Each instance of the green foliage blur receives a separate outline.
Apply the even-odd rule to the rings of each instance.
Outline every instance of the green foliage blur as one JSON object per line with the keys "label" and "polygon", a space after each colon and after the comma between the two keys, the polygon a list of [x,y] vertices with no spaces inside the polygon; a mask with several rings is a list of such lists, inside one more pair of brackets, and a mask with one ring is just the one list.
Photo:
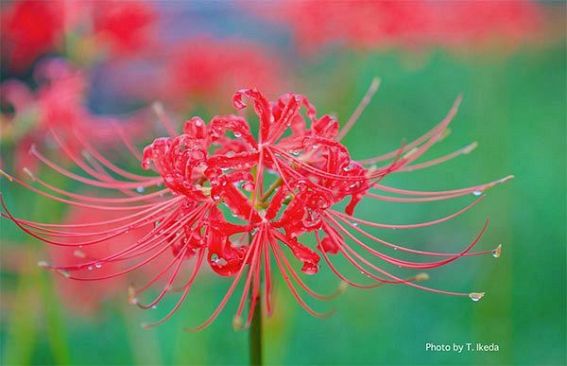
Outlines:
{"label": "green foliage blur", "polygon": [[[549,45],[523,48],[510,55],[458,55],[439,50],[421,54],[402,52],[357,53],[346,50],[300,63],[297,90],[311,97],[320,112],[334,112],[344,122],[361,99],[373,76],[382,78],[381,88],[345,141],[355,159],[387,152],[423,134],[444,116],[459,93],[465,97],[448,137],[428,154],[430,158],[448,153],[476,140],[479,146],[474,152],[428,170],[392,175],[384,183],[410,189],[451,189],[487,182],[513,173],[516,179],[488,191],[486,199],[476,208],[456,220],[432,228],[404,231],[374,231],[391,240],[422,248],[455,251],[467,244],[476,234],[488,216],[491,223],[478,248],[491,249],[502,242],[503,252],[499,260],[488,256],[465,258],[430,273],[432,287],[461,291],[486,291],[486,297],[478,302],[424,292],[403,286],[387,286],[372,290],[349,289],[340,298],[329,303],[314,303],[315,309],[336,309],[335,315],[325,321],[311,317],[297,305],[281,281],[277,283],[276,310],[274,316],[264,322],[264,350],[267,364],[309,365],[400,365],[427,364],[500,365],[506,364],[559,365],[566,363],[566,255],[565,246],[566,202],[566,51],[564,41]],[[35,266],[42,257],[42,245],[31,241],[4,219],[1,228],[3,258],[0,345],[3,365],[162,365],[247,364],[247,331],[234,332],[231,323],[237,300],[232,302],[215,323],[205,331],[196,334],[184,332],[182,328],[196,324],[211,312],[226,291],[228,281],[214,277],[203,278],[174,318],[156,329],[142,330],[139,323],[160,318],[176,300],[171,298],[154,310],[142,311],[127,304],[126,288],[121,297],[105,301],[97,313],[87,316],[76,314],[63,303],[54,287],[54,276]],[[359,216],[386,223],[421,222],[441,216],[471,200],[466,198],[455,203],[394,204],[367,200],[356,209]],[[62,215],[63,208],[35,198],[2,180],[2,190],[18,213],[54,219]],[[426,352],[426,343],[443,344],[498,344],[498,352]],[[331,291],[339,282],[324,265],[319,276],[307,280],[317,288]],[[5,265],[8,247],[20,249],[17,270]]]}

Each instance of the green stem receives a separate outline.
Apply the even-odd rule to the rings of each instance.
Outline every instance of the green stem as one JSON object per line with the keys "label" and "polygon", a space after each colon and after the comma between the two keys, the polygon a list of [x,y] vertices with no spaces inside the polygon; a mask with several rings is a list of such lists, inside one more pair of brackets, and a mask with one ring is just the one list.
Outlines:
{"label": "green stem", "polygon": [[[249,333],[249,345],[250,365],[255,366],[262,365],[262,322],[261,298],[260,294],[258,294],[253,317]],[[252,297],[250,297],[250,301],[252,302]]]}

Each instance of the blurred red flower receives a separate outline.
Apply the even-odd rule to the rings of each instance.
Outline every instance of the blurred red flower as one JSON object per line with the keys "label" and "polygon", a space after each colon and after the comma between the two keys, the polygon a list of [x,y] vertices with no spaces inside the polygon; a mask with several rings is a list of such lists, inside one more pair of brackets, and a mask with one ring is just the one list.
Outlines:
{"label": "blurred red flower", "polygon": [[108,44],[112,53],[116,55],[126,55],[143,51],[149,48],[154,36],[154,29],[157,18],[157,14],[151,2],[143,1],[107,1],[93,3],[93,14],[94,32],[100,44]]}
{"label": "blurred red flower", "polygon": [[72,67],[62,59],[49,59],[39,64],[35,70],[35,78],[39,86],[34,92],[19,80],[8,80],[0,84],[0,102],[11,112],[0,115],[0,141],[16,143],[16,166],[33,170],[36,161],[28,153],[33,145],[55,140],[70,158],[89,149],[89,142],[107,146],[117,141],[121,141],[126,134],[132,139],[140,136],[145,127],[139,114],[124,118],[93,115],[87,107],[85,99],[87,89],[85,75]]}
{"label": "blurred red flower", "polygon": [[393,48],[420,49],[424,47],[445,47],[464,49],[494,45],[519,46],[535,36],[541,25],[541,8],[535,2],[522,0],[504,1],[430,1],[426,0],[404,1],[340,1],[324,2],[313,0],[302,0],[298,1],[286,1],[260,5],[258,13],[267,18],[290,26],[301,49],[311,52],[329,44],[337,43],[356,48],[370,49],[381,48]]}
{"label": "blurred red flower", "polygon": [[22,0],[2,5],[0,17],[0,39],[2,46],[2,56],[11,68],[18,71],[25,69],[40,56],[58,47],[62,42],[64,26],[64,14],[63,1],[44,1]]}
{"label": "blurred red flower", "polygon": [[[482,199],[484,191],[510,178],[456,190],[432,192],[397,189],[383,184],[381,179],[393,173],[427,168],[471,151],[475,145],[467,146],[450,154],[420,163],[415,162],[443,137],[458,108],[459,98],[444,119],[425,135],[393,152],[360,161],[354,160],[341,140],[353,125],[379,83],[374,80],[367,96],[340,130],[338,120],[329,115],[320,116],[305,96],[288,93],[271,103],[256,89],[242,89],[233,96],[233,105],[239,111],[246,107],[245,100],[251,101],[259,122],[259,133],[254,137],[246,118],[235,115],[214,116],[208,124],[196,116],[186,122],[182,133],[159,138],[145,148],[140,160],[143,169],[152,169],[157,175],[141,175],[122,170],[100,154],[92,153],[91,167],[85,161],[75,160],[88,176],[79,175],[63,168],[36,150],[32,152],[39,160],[70,179],[111,192],[109,196],[76,194],[53,186],[34,176],[35,186],[10,175],[12,180],[40,194],[73,206],[121,213],[116,219],[81,223],[78,227],[89,232],[76,231],[65,225],[41,223],[14,217],[4,204],[4,214],[28,234],[52,245],[80,248],[121,240],[134,230],[141,230],[146,235],[104,255],[70,262],[40,263],[45,267],[57,271],[67,278],[88,281],[125,274],[162,259],[165,263],[144,286],[129,288],[130,302],[146,308],[154,306],[168,293],[176,290],[181,292],[177,302],[166,316],[152,326],[169,319],[185,300],[201,270],[204,260],[220,276],[233,278],[227,293],[209,318],[195,329],[201,329],[209,325],[223,309],[244,278],[243,288],[234,320],[235,328],[243,325],[242,317],[248,298],[252,298],[245,318],[247,326],[252,320],[256,303],[262,301],[270,314],[272,310],[272,257],[292,295],[303,308],[314,316],[326,315],[312,309],[298,292],[300,288],[315,299],[328,299],[334,295],[321,295],[306,284],[284,253],[287,248],[301,266],[301,272],[310,276],[318,273],[321,257],[342,282],[340,289],[347,285],[364,288],[390,284],[402,284],[432,292],[465,297],[478,301],[485,293],[445,291],[416,284],[428,278],[426,274],[418,273],[407,278],[395,273],[404,269],[419,271],[440,267],[466,256],[486,254],[500,256],[500,248],[471,252],[486,229],[486,223],[464,249],[454,252],[436,252],[413,249],[386,241],[362,227],[403,230],[433,226],[451,220],[472,208]],[[474,197],[474,201],[458,211],[434,220],[415,224],[386,224],[363,219],[354,215],[355,208],[363,198],[404,203],[447,200],[465,196]],[[138,299],[150,288],[157,284],[162,290],[143,306]],[[353,267],[362,279],[354,280],[336,263],[341,260]],[[88,268],[117,268],[114,272],[100,276]],[[427,258],[419,261],[403,257],[408,254]],[[194,260],[194,266],[186,266],[187,260]],[[338,208],[344,201],[344,214]]]}
{"label": "blurred red flower", "polygon": [[[50,52],[65,52],[64,46],[72,46],[77,39],[85,41],[91,39],[95,41],[91,46],[96,54],[106,49],[114,56],[128,56],[148,51],[152,44],[157,18],[157,14],[151,2],[133,0],[129,1],[108,1],[78,2],[66,0],[41,1],[37,0],[18,0],[1,5],[1,30],[2,56],[10,68],[17,72],[23,71],[41,56]],[[64,44],[68,35],[73,41],[67,45]],[[84,48],[78,52],[85,52]]]}
{"label": "blurred red flower", "polygon": [[165,99],[180,103],[185,103],[191,99],[199,99],[210,103],[213,98],[217,103],[228,98],[233,91],[242,85],[259,88],[270,93],[282,88],[283,79],[282,75],[283,69],[278,59],[262,46],[241,40],[219,40],[208,38],[202,38],[193,40],[177,46],[170,56],[166,69],[165,83],[163,93]]}

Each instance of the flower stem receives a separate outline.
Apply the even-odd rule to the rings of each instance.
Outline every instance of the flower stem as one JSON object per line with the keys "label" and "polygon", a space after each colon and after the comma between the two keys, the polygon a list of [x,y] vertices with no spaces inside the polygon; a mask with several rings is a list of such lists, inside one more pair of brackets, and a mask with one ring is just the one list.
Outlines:
{"label": "flower stem", "polygon": [[[258,292],[258,297],[256,303],[253,317],[250,328],[249,335],[249,345],[250,365],[255,366],[262,365],[262,318],[261,301],[261,297]],[[250,298],[252,304],[252,294]]]}

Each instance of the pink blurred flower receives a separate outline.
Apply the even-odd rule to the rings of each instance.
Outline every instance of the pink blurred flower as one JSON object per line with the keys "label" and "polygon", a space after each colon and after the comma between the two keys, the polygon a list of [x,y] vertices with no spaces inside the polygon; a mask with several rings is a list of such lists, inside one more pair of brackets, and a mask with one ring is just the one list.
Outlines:
{"label": "pink blurred flower", "polygon": [[178,103],[184,103],[194,98],[210,103],[212,98],[217,102],[227,99],[235,89],[242,85],[258,88],[270,93],[281,88],[283,83],[283,68],[278,59],[262,46],[241,40],[217,40],[209,38],[202,38],[193,40],[177,46],[170,56],[166,67],[165,82],[163,93],[165,99],[174,101]]}
{"label": "pink blurred flower", "polygon": [[148,271],[155,271],[156,267],[145,268],[145,273],[137,273],[138,277],[113,276],[119,269],[118,265],[106,262],[104,266],[96,261],[126,248],[128,244],[140,240],[150,230],[142,228],[136,228],[126,233],[120,238],[110,239],[95,245],[77,246],[71,245],[79,235],[83,240],[96,239],[96,235],[88,235],[94,230],[87,224],[95,221],[109,224],[101,224],[97,229],[103,231],[112,229],[112,221],[120,218],[123,214],[118,211],[107,211],[95,210],[82,207],[70,207],[63,222],[67,230],[77,235],[68,235],[67,246],[49,246],[49,255],[54,263],[64,263],[70,265],[91,261],[95,262],[91,267],[81,268],[85,272],[94,272],[100,281],[68,281],[63,277],[57,277],[56,285],[62,300],[67,306],[78,313],[86,315],[93,315],[104,301],[116,297],[118,292],[122,292],[131,283],[147,276]]}
{"label": "pink blurred flower", "polygon": [[0,140],[16,143],[16,166],[33,169],[35,160],[28,153],[33,145],[48,142],[56,142],[70,158],[87,150],[90,143],[107,146],[122,139],[126,133],[132,139],[141,136],[145,128],[140,114],[125,118],[119,118],[93,115],[87,108],[85,98],[87,89],[85,75],[60,59],[51,59],[39,64],[34,73],[39,86],[34,92],[23,83],[17,80],[7,80],[0,85],[1,104],[12,107],[13,112],[0,116]]}

